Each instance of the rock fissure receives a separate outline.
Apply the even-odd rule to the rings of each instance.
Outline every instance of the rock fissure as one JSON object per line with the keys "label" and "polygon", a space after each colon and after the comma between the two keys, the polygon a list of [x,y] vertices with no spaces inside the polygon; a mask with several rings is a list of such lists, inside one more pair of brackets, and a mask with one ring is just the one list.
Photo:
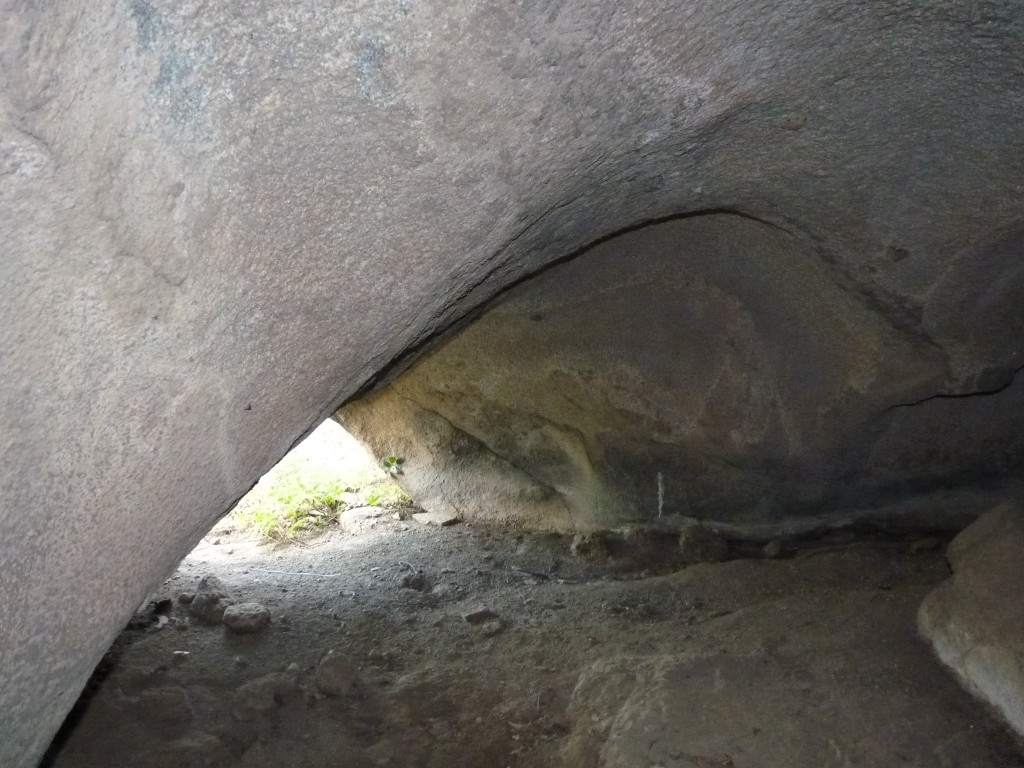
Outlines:
{"label": "rock fissure", "polygon": [[1010,371],[1009,378],[1004,383],[996,387],[980,390],[958,393],[939,393],[905,403],[898,403],[888,407],[883,413],[887,413],[900,408],[911,408],[939,400],[946,400],[965,399],[987,397],[1004,393],[1013,386],[1019,373],[1024,369],[1024,364]]}

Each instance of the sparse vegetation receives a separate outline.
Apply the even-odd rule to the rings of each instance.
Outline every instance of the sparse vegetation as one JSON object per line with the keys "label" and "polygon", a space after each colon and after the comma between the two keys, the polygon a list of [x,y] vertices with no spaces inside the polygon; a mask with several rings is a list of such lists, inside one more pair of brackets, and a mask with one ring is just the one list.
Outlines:
{"label": "sparse vegetation", "polygon": [[[293,540],[313,533],[335,523],[346,508],[360,506],[389,506],[410,502],[410,497],[390,479],[400,473],[401,458],[390,456],[385,459],[383,473],[370,463],[344,458],[330,441],[336,438],[332,436],[325,440],[304,443],[291,452],[262,479],[230,512],[227,520],[237,527],[272,540]],[[331,422],[330,430],[341,429]],[[395,471],[389,470],[388,459]]]}
{"label": "sparse vegetation", "polygon": [[383,482],[363,489],[363,504],[370,506],[393,506],[411,502],[409,495],[400,487],[392,482]]}

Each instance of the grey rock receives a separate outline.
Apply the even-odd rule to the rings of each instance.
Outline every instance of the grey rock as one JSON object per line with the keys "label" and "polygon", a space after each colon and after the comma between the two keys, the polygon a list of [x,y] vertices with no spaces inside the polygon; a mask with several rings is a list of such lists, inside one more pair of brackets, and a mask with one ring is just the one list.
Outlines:
{"label": "grey rock", "polygon": [[269,713],[286,701],[289,697],[297,692],[297,686],[293,675],[282,673],[273,673],[248,682],[239,687],[232,698],[232,715],[238,720],[244,722],[253,721]]}
{"label": "grey rock", "polygon": [[362,676],[357,666],[347,657],[332,648],[321,660],[317,666],[314,675],[314,684],[320,692],[329,696],[340,697],[352,697],[360,695],[363,684]]}
{"label": "grey rock", "polygon": [[[892,327],[832,279],[810,242],[766,223],[722,213],[680,219],[625,233],[525,281],[374,395],[345,405],[336,417],[371,446],[397,442],[413,468],[400,481],[424,509],[446,515],[458,508],[468,520],[512,520],[526,526],[571,530],[607,528],[682,514],[758,535],[788,526],[796,532],[830,520],[875,519],[907,526],[964,523],[1000,492],[999,483],[951,494],[941,478],[970,465],[1013,482],[1024,470],[1024,417],[1004,418],[1005,413],[1024,414],[1024,375],[1015,375],[1018,343],[1001,333],[1001,351],[978,355],[993,344],[950,323],[944,312],[954,305],[990,319],[1013,316],[1011,292],[1024,299],[1024,279],[994,301],[1005,309],[981,310],[985,288],[967,265],[968,255],[958,259],[959,286],[937,269],[925,314],[948,333],[943,351]],[[1009,265],[1024,241],[1024,228],[971,251],[975,258]],[[944,362],[956,347],[977,364],[954,374]],[[929,394],[991,392],[993,397],[928,399]],[[630,280],[622,279],[622,264],[629,263]],[[951,340],[968,336],[980,347]]]}
{"label": "grey rock", "polygon": [[[663,766],[686,768],[739,768],[747,756],[758,755],[754,765],[787,768],[819,768],[831,765],[892,766],[893,755],[931,752],[937,765],[977,768],[1016,765],[1017,759],[987,727],[967,728],[963,713],[928,686],[923,706],[921,687],[908,683],[905,676],[878,662],[893,659],[916,668],[914,643],[887,638],[891,651],[883,643],[871,644],[877,660],[873,662],[863,650],[848,655],[833,647],[828,651],[854,663],[837,667],[834,654],[822,661],[819,647],[780,657],[775,654],[688,654],[677,656],[629,657],[598,662],[581,676],[568,708],[574,722],[587,724],[564,740],[560,764],[628,768]],[[970,704],[957,698],[960,707]]]}
{"label": "grey rock", "polygon": [[952,577],[927,596],[918,613],[918,626],[922,635],[930,642],[937,656],[956,676],[967,689],[992,706],[1020,736],[1024,736],[1024,557],[1024,512],[1017,505],[1008,503],[999,506],[981,516],[954,539],[947,550],[947,557],[954,572]]}
{"label": "grey rock", "polygon": [[239,634],[255,633],[264,629],[270,624],[271,616],[269,609],[258,603],[249,602],[230,605],[223,612],[222,620],[226,627],[233,632]]}
{"label": "grey rock", "polygon": [[227,589],[218,578],[211,576],[206,576],[199,583],[193,599],[189,604],[188,608],[190,615],[207,624],[218,624],[222,619],[225,609],[233,603]]}
{"label": "grey rock", "polygon": [[[2,565],[0,607],[4,673],[0,682],[0,766],[35,766],[130,608],[319,416],[408,367],[407,401],[374,391],[356,406],[376,415],[364,438],[407,458],[401,481],[431,510],[566,531],[576,523],[610,527],[677,511],[743,526],[826,522],[895,496],[921,497],[916,513],[931,521],[982,512],[1002,482],[1022,476],[1024,419],[1021,245],[1024,122],[1019,119],[1021,24],[1015,3],[959,4],[777,0],[753,3],[679,2],[523,4],[367,2],[358,15],[345,4],[259,0],[247,14],[235,3],[90,2],[5,2],[0,40],[0,259]],[[417,373],[415,357],[440,350],[452,324],[532,273],[540,280],[465,326],[478,329]],[[667,216],[673,226],[644,228],[549,271],[543,269],[612,233]],[[980,482],[954,496],[941,489],[967,476]]]}

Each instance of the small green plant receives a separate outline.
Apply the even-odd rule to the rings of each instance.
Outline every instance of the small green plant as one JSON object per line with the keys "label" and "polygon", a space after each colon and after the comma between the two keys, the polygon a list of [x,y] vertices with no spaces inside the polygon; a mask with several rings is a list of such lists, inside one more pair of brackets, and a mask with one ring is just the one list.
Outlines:
{"label": "small green plant", "polygon": [[394,477],[402,473],[401,465],[404,463],[405,459],[392,453],[383,459],[382,464],[384,471],[390,476]]}

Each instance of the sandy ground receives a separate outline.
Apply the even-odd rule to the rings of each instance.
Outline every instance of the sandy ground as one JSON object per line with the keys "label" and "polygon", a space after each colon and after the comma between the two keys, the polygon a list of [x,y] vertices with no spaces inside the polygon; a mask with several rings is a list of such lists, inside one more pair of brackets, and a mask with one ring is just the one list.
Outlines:
{"label": "sandy ground", "polygon": [[[424,526],[392,510],[368,508],[346,512],[339,527],[304,545],[264,547],[221,525],[186,559],[155,598],[163,614],[142,615],[115,643],[46,761],[53,768],[183,766],[380,766],[496,768],[503,766],[600,766],[630,768],[824,768],[831,766],[1001,768],[1024,766],[1022,746],[941,669],[915,631],[914,615],[922,597],[949,573],[940,547],[842,536],[806,544],[782,559],[739,559],[684,568],[640,535],[611,555],[601,546],[573,555],[568,538],[469,528]],[[177,599],[209,574],[222,579],[236,601],[257,601],[271,610],[271,626],[250,636],[199,623]],[[342,695],[326,695],[316,683],[316,667],[329,651],[352,674]]]}

